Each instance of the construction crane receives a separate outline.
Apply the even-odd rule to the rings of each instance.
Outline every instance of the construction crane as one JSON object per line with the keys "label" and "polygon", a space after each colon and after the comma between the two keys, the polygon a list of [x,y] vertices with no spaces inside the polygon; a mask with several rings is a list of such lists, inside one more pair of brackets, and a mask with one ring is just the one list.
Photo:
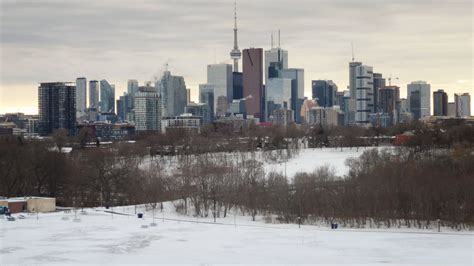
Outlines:
{"label": "construction crane", "polygon": [[392,74],[391,73],[388,79],[389,83],[389,86],[391,86],[392,79],[399,80],[399,78],[397,77],[392,78]]}

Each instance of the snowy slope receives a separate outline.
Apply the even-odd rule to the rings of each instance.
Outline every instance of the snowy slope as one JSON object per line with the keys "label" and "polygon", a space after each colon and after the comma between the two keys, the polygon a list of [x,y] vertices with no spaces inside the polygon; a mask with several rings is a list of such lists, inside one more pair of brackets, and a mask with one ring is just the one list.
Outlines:
{"label": "snowy slope", "polygon": [[[300,230],[297,225],[266,224],[261,221],[251,222],[248,217],[231,214],[226,218],[220,218],[217,222],[222,224],[206,224],[200,222],[212,222],[211,218],[197,218],[177,215],[170,206],[163,214],[156,211],[156,219],[157,227],[141,228],[152,223],[151,212],[145,213],[145,219],[138,219],[133,216],[112,215],[99,210],[88,210],[88,215],[80,215],[81,222],[73,222],[74,214],[55,213],[49,214],[40,214],[39,219],[34,216],[12,222],[0,220],[0,265],[17,264],[102,264],[174,264],[178,263],[197,264],[227,264],[234,263],[257,264],[272,264],[276,263],[291,264],[376,264],[393,263],[397,264],[452,265],[472,265],[472,251],[473,235],[468,233],[435,233],[428,231],[331,230],[323,227],[303,226]],[[113,211],[134,214],[134,208],[116,207]],[[70,218],[66,222],[63,217]],[[173,219],[190,221],[177,221]]]}

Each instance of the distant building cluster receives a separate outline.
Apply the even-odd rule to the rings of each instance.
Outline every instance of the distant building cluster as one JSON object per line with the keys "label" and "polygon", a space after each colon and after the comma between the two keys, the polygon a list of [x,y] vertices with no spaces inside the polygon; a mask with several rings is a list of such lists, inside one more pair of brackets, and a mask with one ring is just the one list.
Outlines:
{"label": "distant building cluster", "polygon": [[[400,87],[392,85],[392,77],[384,78],[382,74],[374,72],[374,68],[352,59],[349,63],[349,84],[346,90],[340,90],[332,80],[314,79],[311,83],[311,97],[305,97],[304,68],[289,68],[289,53],[281,47],[279,31],[277,46],[272,42],[269,50],[258,48],[239,49],[238,42],[237,15],[235,11],[234,22],[234,44],[229,55],[234,64],[211,64],[207,66],[207,81],[198,87],[198,104],[190,100],[191,89],[186,86],[184,77],[172,74],[168,69],[154,82],[145,82],[141,84],[135,79],[128,80],[126,93],[116,98],[116,87],[105,79],[87,81],[86,77],[78,77],[75,82],[51,82],[41,83],[38,88],[38,116],[26,116],[22,114],[8,114],[0,118],[0,134],[37,135],[49,135],[58,129],[65,129],[71,135],[75,135],[85,128],[91,130],[99,140],[124,139],[141,132],[158,132],[165,133],[171,130],[186,130],[199,132],[201,127],[214,123],[230,123],[238,127],[251,124],[286,126],[290,124],[327,127],[335,126],[386,127],[415,120],[428,120],[431,116],[431,102],[433,102],[433,116],[441,117],[467,118],[471,116],[471,97],[468,93],[454,94],[454,102],[448,102],[448,94],[441,89],[431,93],[431,85],[424,81],[414,81],[407,85],[407,98],[400,98]],[[242,72],[239,71],[239,62],[242,58]]]}

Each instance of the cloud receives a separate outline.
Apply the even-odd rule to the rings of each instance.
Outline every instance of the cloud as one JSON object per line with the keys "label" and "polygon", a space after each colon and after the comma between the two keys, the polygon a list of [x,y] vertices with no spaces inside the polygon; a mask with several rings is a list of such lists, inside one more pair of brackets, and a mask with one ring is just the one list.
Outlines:
{"label": "cloud", "polygon": [[[36,101],[36,84],[41,81],[56,80],[73,80],[78,76],[85,76],[91,79],[105,78],[117,85],[118,91],[124,91],[126,79],[137,78],[142,82],[151,78],[169,61],[172,72],[185,76],[187,85],[196,90],[198,84],[206,81],[206,65],[215,62],[230,62],[228,54],[232,46],[233,0],[99,0],[0,0],[0,100],[13,97],[7,88],[14,86],[24,91],[21,97],[30,102]],[[401,85],[420,79],[428,80],[436,88],[437,84],[450,86],[453,90],[460,90],[465,85],[453,81],[472,76],[472,4],[470,0],[439,1],[425,0],[357,0],[238,0],[239,48],[254,47],[270,48],[270,33],[282,29],[282,46],[289,51],[290,66],[306,68],[306,88],[309,93],[310,80],[322,78],[335,80],[340,88],[345,88],[348,79],[347,64],[351,57],[350,42],[354,42],[357,59],[374,66],[376,71],[399,76]]]}

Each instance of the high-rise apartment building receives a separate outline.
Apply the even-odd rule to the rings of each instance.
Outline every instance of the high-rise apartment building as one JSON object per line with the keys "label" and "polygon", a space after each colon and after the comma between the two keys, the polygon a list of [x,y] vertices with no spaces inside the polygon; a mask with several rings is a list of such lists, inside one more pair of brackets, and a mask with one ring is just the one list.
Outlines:
{"label": "high-rise apartment building", "polygon": [[410,111],[413,115],[413,119],[418,120],[423,117],[430,116],[431,111],[431,104],[430,100],[431,94],[431,85],[424,81],[414,81],[407,85],[407,98],[409,105]]}
{"label": "high-rise apartment building", "polygon": [[356,68],[362,65],[362,63],[360,62],[350,62],[349,65],[349,86],[350,96],[352,99],[356,99]]}
{"label": "high-rise apartment building", "polygon": [[356,80],[355,84],[356,94],[356,108],[355,121],[357,125],[361,126],[365,126],[370,123],[369,118],[370,114],[373,110],[373,69],[371,66],[362,65],[355,67],[355,74]]}
{"label": "high-rise apartment building", "polygon": [[75,83],[57,82],[50,83],[41,83],[38,89],[38,99],[39,121],[39,133],[42,135],[48,135],[59,129],[66,129],[70,135],[75,135],[76,129],[76,87]]}
{"label": "high-rise apartment building", "polygon": [[434,92],[433,95],[433,105],[434,116],[447,116],[448,114],[448,96],[446,92],[444,90],[440,89],[440,90]]}
{"label": "high-rise apartment building", "polygon": [[139,91],[134,95],[134,99],[135,131],[161,131],[161,124],[162,112],[161,101],[158,93],[152,92]]}
{"label": "high-rise apartment building", "polygon": [[378,100],[379,95],[379,91],[384,88],[385,88],[386,84],[386,82],[381,73],[374,73],[373,76],[373,88],[374,86],[373,95],[373,112],[379,112],[378,104],[379,102],[379,98]]}
{"label": "high-rise apartment building", "polygon": [[99,109],[99,88],[98,81],[96,80],[91,80],[89,83],[89,108]]}
{"label": "high-rise apartment building", "polygon": [[87,106],[87,82],[86,78],[82,77],[76,79],[76,116],[77,118],[85,115],[86,114]]}
{"label": "high-rise apartment building", "polygon": [[114,113],[115,111],[115,86],[108,83],[108,81],[104,79],[100,81],[100,111],[103,113]]}
{"label": "high-rise apartment building", "polygon": [[162,113],[163,117],[166,116],[178,116],[184,113],[184,111],[187,101],[187,92],[185,82],[183,76],[173,76],[170,71],[165,71],[162,77],[155,85],[161,99],[162,103],[163,112]]}
{"label": "high-rise apartment building", "polygon": [[243,98],[246,98],[246,108],[247,115],[251,115],[258,119],[263,117],[262,111],[263,88],[263,49],[259,48],[251,48],[249,49],[244,49],[242,57],[243,57]]}

